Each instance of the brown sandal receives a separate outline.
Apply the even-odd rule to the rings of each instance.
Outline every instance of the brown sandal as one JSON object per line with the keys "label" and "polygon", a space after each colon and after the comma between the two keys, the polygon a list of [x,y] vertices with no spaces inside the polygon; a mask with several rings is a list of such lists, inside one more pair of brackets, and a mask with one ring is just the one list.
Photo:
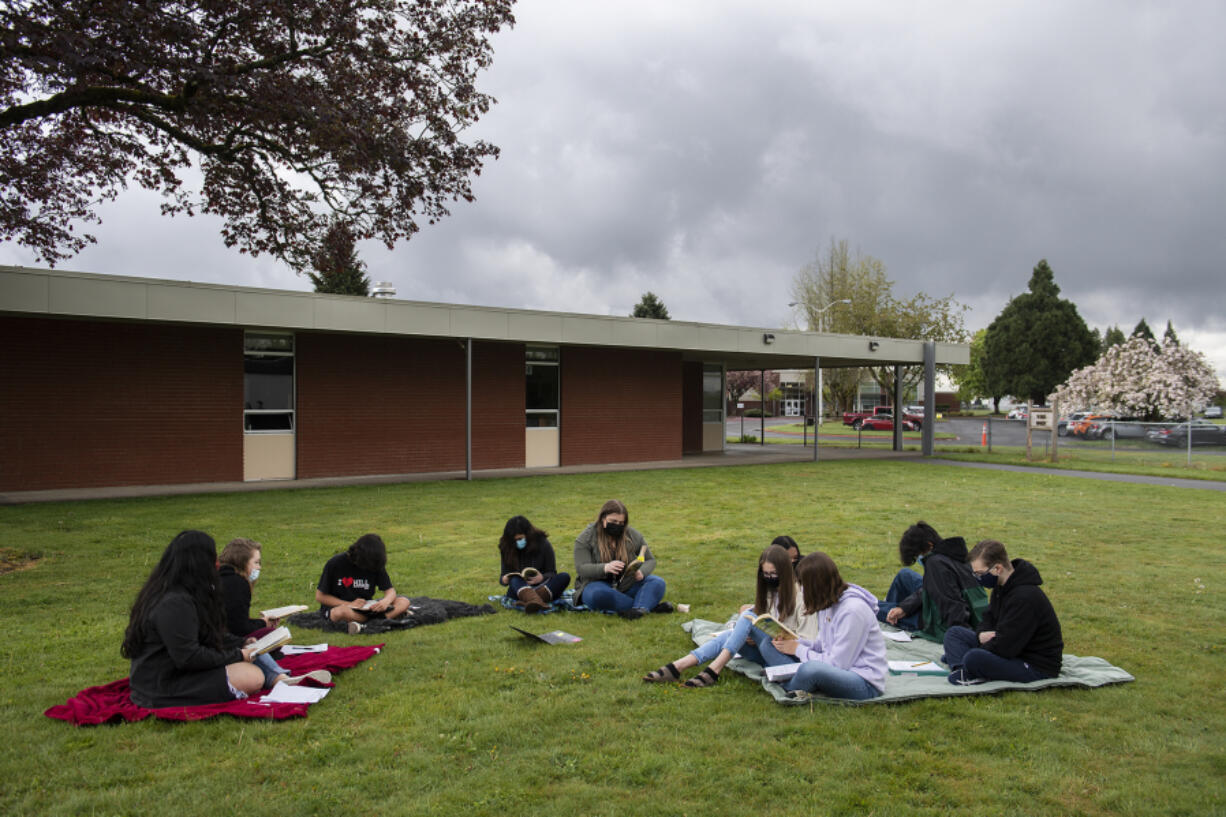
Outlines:
{"label": "brown sandal", "polygon": [[643,676],[642,681],[652,683],[677,683],[680,679],[680,673],[676,668],[672,662]]}

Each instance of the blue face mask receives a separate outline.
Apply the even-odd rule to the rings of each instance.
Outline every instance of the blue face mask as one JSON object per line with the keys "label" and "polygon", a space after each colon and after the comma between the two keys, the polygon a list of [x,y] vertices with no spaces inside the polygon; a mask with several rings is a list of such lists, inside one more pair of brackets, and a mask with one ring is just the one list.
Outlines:
{"label": "blue face mask", "polygon": [[988,572],[976,577],[978,584],[986,588],[996,588],[998,581],[998,577],[990,572]]}
{"label": "blue face mask", "polygon": [[917,563],[922,567],[926,559],[926,555],[921,555],[917,557]]}
{"label": "blue face mask", "polygon": [[526,539],[521,537],[515,540],[516,548],[521,551],[525,549],[527,544]]}
{"label": "blue face mask", "polygon": [[254,583],[258,579],[260,572],[260,568],[256,568],[251,570],[248,577],[250,583]]}

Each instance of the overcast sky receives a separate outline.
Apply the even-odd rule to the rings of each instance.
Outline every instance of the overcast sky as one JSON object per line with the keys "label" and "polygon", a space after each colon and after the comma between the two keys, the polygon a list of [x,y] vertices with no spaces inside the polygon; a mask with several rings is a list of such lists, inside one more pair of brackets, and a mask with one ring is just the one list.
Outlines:
{"label": "overcast sky", "polygon": [[[659,1],[602,3],[520,0],[516,26],[495,38],[495,63],[481,84],[500,101],[473,132],[503,148],[474,185],[476,202],[454,204],[452,216],[389,253],[379,245],[362,247],[372,279],[393,281],[401,298],[626,315],[645,290],[657,292],[676,319],[779,327],[794,318],[787,305],[792,277],[833,237],[884,261],[900,296],[922,290],[969,304],[968,329],[986,327],[1012,295],[1023,292],[1036,261],[1047,258],[1063,291],[1091,326],[1132,328],[1143,315],[1158,333],[1170,318],[1183,341],[1206,353],[1226,382],[1226,47],[1226,3],[1093,2],[941,3]],[[134,189],[104,209],[98,244],[63,265],[66,269],[308,290],[309,283],[268,258],[252,259],[223,248],[215,220],[159,217],[156,197]],[[30,253],[3,243],[0,263],[36,265]]]}

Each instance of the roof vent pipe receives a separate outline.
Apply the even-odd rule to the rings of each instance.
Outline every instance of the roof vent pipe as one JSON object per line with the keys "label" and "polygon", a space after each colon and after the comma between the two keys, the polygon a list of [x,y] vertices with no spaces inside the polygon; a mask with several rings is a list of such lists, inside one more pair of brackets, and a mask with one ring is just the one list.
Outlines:
{"label": "roof vent pipe", "polygon": [[388,281],[377,281],[372,283],[370,294],[372,298],[393,298],[396,294],[396,289],[392,282]]}

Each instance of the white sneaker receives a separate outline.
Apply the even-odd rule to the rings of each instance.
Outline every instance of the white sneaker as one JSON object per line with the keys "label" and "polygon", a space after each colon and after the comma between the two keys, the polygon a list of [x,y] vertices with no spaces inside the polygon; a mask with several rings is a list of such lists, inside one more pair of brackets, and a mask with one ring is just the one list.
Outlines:
{"label": "white sneaker", "polygon": [[297,685],[308,679],[321,684],[328,684],[332,682],[332,673],[326,670],[315,670],[302,675],[288,678],[282,682],[289,685]]}
{"label": "white sneaker", "polygon": [[347,625],[347,630],[348,634],[353,635],[359,634],[362,630],[363,626],[360,622],[350,621]]}

